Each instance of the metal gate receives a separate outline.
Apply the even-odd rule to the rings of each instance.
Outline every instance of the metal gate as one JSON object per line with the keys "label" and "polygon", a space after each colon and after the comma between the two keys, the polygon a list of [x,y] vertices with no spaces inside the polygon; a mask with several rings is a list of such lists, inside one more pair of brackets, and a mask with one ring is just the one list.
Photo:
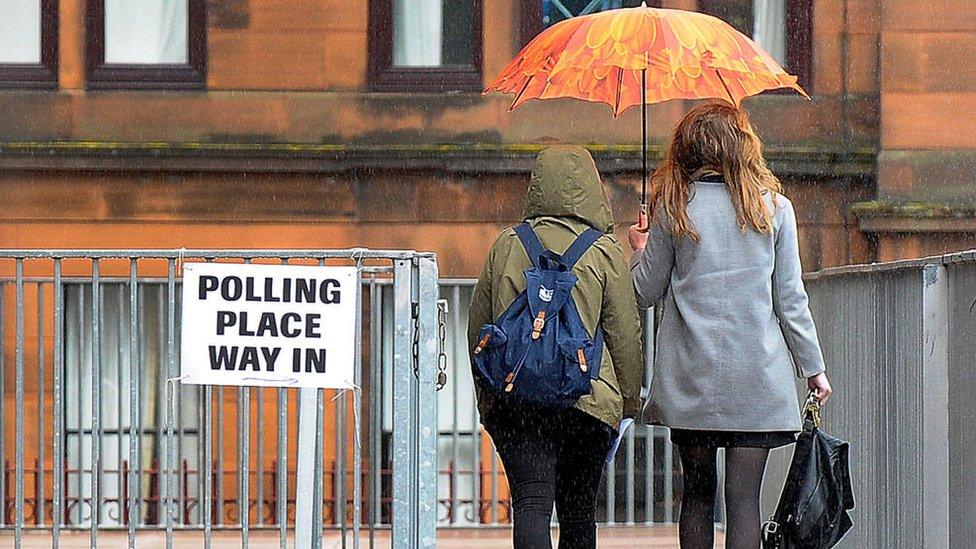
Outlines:
{"label": "metal gate", "polygon": [[[435,542],[437,466],[436,384],[444,331],[439,328],[436,258],[432,253],[357,250],[0,250],[0,417],[0,541],[58,547],[63,537],[86,536],[93,547],[98,540],[134,547],[139,536],[163,534],[167,547],[184,544],[209,547],[214,540],[239,539],[242,545],[289,546],[297,523],[310,525],[314,548],[331,537],[345,546],[433,547]],[[179,386],[180,267],[190,261],[357,266],[362,284],[356,311],[356,391],[282,389]],[[299,455],[297,434],[314,436],[314,456]],[[310,463],[312,482],[299,486],[296,477],[301,462]],[[298,500],[298,492],[308,489],[312,501]],[[386,423],[382,409],[395,410]]]}

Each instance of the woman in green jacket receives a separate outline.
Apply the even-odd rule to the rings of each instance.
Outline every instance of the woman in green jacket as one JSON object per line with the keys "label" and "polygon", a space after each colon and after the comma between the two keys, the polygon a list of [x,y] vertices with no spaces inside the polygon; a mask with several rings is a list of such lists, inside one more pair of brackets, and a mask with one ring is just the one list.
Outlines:
{"label": "woman in green jacket", "polygon": [[[504,465],[513,498],[514,548],[550,547],[550,516],[555,502],[560,528],[560,549],[596,547],[595,511],[596,495],[606,457],[622,418],[636,416],[640,407],[640,389],[643,372],[639,316],[628,266],[613,230],[613,219],[607,195],[591,156],[580,146],[555,146],[540,152],[525,199],[524,220],[529,223],[545,247],[560,254],[586,229],[592,228],[604,233],[572,269],[578,280],[571,293],[587,331],[593,336],[598,326],[603,327],[605,342],[599,378],[592,381],[591,393],[580,398],[572,409],[548,408],[492,393],[485,387],[477,387],[482,421],[493,440]],[[505,229],[492,247],[470,304],[468,340],[472,358],[480,329],[498,318],[527,286],[523,272],[532,265],[513,229]]]}

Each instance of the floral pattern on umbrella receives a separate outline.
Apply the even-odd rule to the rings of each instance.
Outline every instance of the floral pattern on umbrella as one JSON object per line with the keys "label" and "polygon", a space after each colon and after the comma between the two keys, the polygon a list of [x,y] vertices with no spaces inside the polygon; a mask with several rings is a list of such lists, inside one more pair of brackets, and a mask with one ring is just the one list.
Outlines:
{"label": "floral pattern on umbrella", "polygon": [[[771,89],[790,88],[806,96],[795,76],[790,75],[766,52],[752,40],[718,18],[704,14],[680,10],[641,7],[614,10],[572,18],[558,23],[533,39],[485,90],[516,94],[512,110],[529,100],[568,97],[609,104],[615,117],[633,106],[677,99],[720,98],[738,106],[743,98]],[[646,86],[642,95],[642,80],[646,75]]]}

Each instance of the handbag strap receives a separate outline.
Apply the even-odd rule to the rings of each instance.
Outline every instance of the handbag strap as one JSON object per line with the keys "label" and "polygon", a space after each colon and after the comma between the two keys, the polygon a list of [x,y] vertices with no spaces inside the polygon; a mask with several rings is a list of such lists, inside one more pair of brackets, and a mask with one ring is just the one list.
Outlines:
{"label": "handbag strap", "polygon": [[803,413],[805,421],[809,421],[814,429],[819,429],[821,422],[821,405],[820,401],[812,391],[809,391],[805,404],[804,403]]}

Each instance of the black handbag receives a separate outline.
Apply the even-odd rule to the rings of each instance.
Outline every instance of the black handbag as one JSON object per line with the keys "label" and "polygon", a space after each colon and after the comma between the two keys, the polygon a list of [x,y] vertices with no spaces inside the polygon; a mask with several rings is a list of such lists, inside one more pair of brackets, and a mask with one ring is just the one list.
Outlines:
{"label": "black handbag", "polygon": [[811,392],[804,407],[804,428],[798,438],[784,488],[773,517],[762,526],[763,549],[828,549],[837,544],[851,528],[853,524],[848,512],[855,506],[850,475],[848,443],[820,431],[820,403]]}

